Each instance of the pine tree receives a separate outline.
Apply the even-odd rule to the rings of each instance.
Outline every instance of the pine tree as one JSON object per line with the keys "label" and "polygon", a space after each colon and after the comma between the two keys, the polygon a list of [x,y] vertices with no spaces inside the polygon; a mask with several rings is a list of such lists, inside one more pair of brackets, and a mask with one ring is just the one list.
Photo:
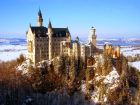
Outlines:
{"label": "pine tree", "polygon": [[59,64],[58,66],[59,62],[59,61],[57,57],[55,57],[53,61],[54,72],[58,75],[59,73]]}
{"label": "pine tree", "polygon": [[106,75],[107,68],[108,64],[107,55],[105,54],[103,54],[103,59],[102,70],[102,74],[105,75]]}
{"label": "pine tree", "polygon": [[66,72],[66,68],[65,57],[62,55],[61,54],[58,64],[59,68],[58,68],[61,75],[64,75]]}
{"label": "pine tree", "polygon": [[90,78],[90,71],[87,67],[86,72],[86,93],[89,94],[89,82],[88,82]]}
{"label": "pine tree", "polygon": [[26,60],[26,59],[22,53],[19,57],[18,59],[17,57],[17,63],[20,64],[24,61]]}
{"label": "pine tree", "polygon": [[75,80],[76,74],[76,62],[74,57],[72,56],[70,60],[70,68],[69,72],[70,78],[72,81]]}
{"label": "pine tree", "polygon": [[112,59],[110,58],[108,58],[108,62],[106,63],[108,63],[106,73],[107,74],[112,71],[113,66],[112,63]]}
{"label": "pine tree", "polygon": [[97,74],[102,75],[103,74],[101,62],[99,58],[98,59],[97,63],[96,72]]}
{"label": "pine tree", "polygon": [[128,65],[127,59],[124,57],[122,57],[122,75],[126,74],[127,73]]}
{"label": "pine tree", "polygon": [[119,76],[122,72],[122,69],[121,64],[122,66],[121,59],[118,59],[116,62],[116,66],[115,64],[116,68],[117,72],[118,70]]}

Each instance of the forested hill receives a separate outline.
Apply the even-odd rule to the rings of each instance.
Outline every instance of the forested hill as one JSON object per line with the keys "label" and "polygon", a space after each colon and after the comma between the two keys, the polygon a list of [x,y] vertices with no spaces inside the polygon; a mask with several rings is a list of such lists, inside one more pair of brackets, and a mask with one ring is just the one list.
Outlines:
{"label": "forested hill", "polygon": [[43,61],[38,64],[36,68],[32,67],[29,61],[25,57],[21,55],[18,59],[8,62],[1,62],[0,65],[0,104],[7,105],[65,105],[95,105],[99,104],[104,105],[108,104],[121,105],[139,105],[140,103],[139,96],[140,98],[140,72],[134,68],[129,66],[126,58],[122,56],[118,59],[112,59],[107,56],[101,54],[94,57],[95,61],[94,65],[92,69],[86,68],[83,62],[77,62],[72,56],[71,58],[63,56],[58,57],[54,59],[52,63],[47,61]]}

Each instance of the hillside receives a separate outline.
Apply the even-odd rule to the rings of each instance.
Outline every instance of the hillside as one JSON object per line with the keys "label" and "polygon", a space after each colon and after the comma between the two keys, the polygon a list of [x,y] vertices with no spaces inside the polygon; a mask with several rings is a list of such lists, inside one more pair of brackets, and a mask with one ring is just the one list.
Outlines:
{"label": "hillside", "polygon": [[86,68],[82,62],[77,62],[72,58],[61,56],[53,59],[52,63],[45,61],[39,62],[36,68],[32,67],[30,62],[23,57],[22,55],[16,60],[8,62],[4,62],[0,63],[0,99],[0,104],[13,105],[22,105],[20,104],[29,105],[58,105],[100,105],[98,104],[104,105],[108,104],[115,105],[139,105],[140,103],[139,96],[140,98],[140,84],[139,86],[140,78],[140,72],[134,68],[129,66],[126,58],[122,56],[118,59],[113,59],[103,54],[94,56],[95,61],[92,68]]}

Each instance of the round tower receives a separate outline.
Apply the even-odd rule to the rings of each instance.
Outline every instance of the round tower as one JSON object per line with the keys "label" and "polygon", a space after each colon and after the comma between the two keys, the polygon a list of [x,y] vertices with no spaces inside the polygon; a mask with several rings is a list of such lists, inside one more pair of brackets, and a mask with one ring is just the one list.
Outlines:
{"label": "round tower", "polygon": [[96,29],[93,27],[92,27],[89,32],[89,42],[93,44],[95,48],[96,46]]}
{"label": "round tower", "polygon": [[51,22],[49,19],[48,30],[48,34],[47,32],[49,39],[49,60],[53,59],[52,58],[52,38],[53,32]]}
{"label": "round tower", "polygon": [[43,24],[43,20],[41,10],[39,8],[38,16],[37,25],[41,27]]}

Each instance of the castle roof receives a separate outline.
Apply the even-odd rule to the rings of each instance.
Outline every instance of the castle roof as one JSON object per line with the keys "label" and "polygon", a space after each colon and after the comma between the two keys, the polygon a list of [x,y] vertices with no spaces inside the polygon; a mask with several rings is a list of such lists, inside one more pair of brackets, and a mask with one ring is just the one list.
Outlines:
{"label": "castle roof", "polygon": [[[47,37],[48,35],[47,36],[48,28],[41,26],[43,27],[39,27],[35,26],[36,27],[32,26],[31,25],[31,29],[32,33],[34,33],[36,37]],[[66,37],[67,29],[68,28],[52,28],[53,32],[53,35],[51,36],[56,37]]]}
{"label": "castle roof", "polygon": [[31,25],[31,29],[32,33],[34,33],[36,37],[46,37],[47,29],[47,28],[42,26],[40,27],[34,26],[36,27],[32,26]]}

